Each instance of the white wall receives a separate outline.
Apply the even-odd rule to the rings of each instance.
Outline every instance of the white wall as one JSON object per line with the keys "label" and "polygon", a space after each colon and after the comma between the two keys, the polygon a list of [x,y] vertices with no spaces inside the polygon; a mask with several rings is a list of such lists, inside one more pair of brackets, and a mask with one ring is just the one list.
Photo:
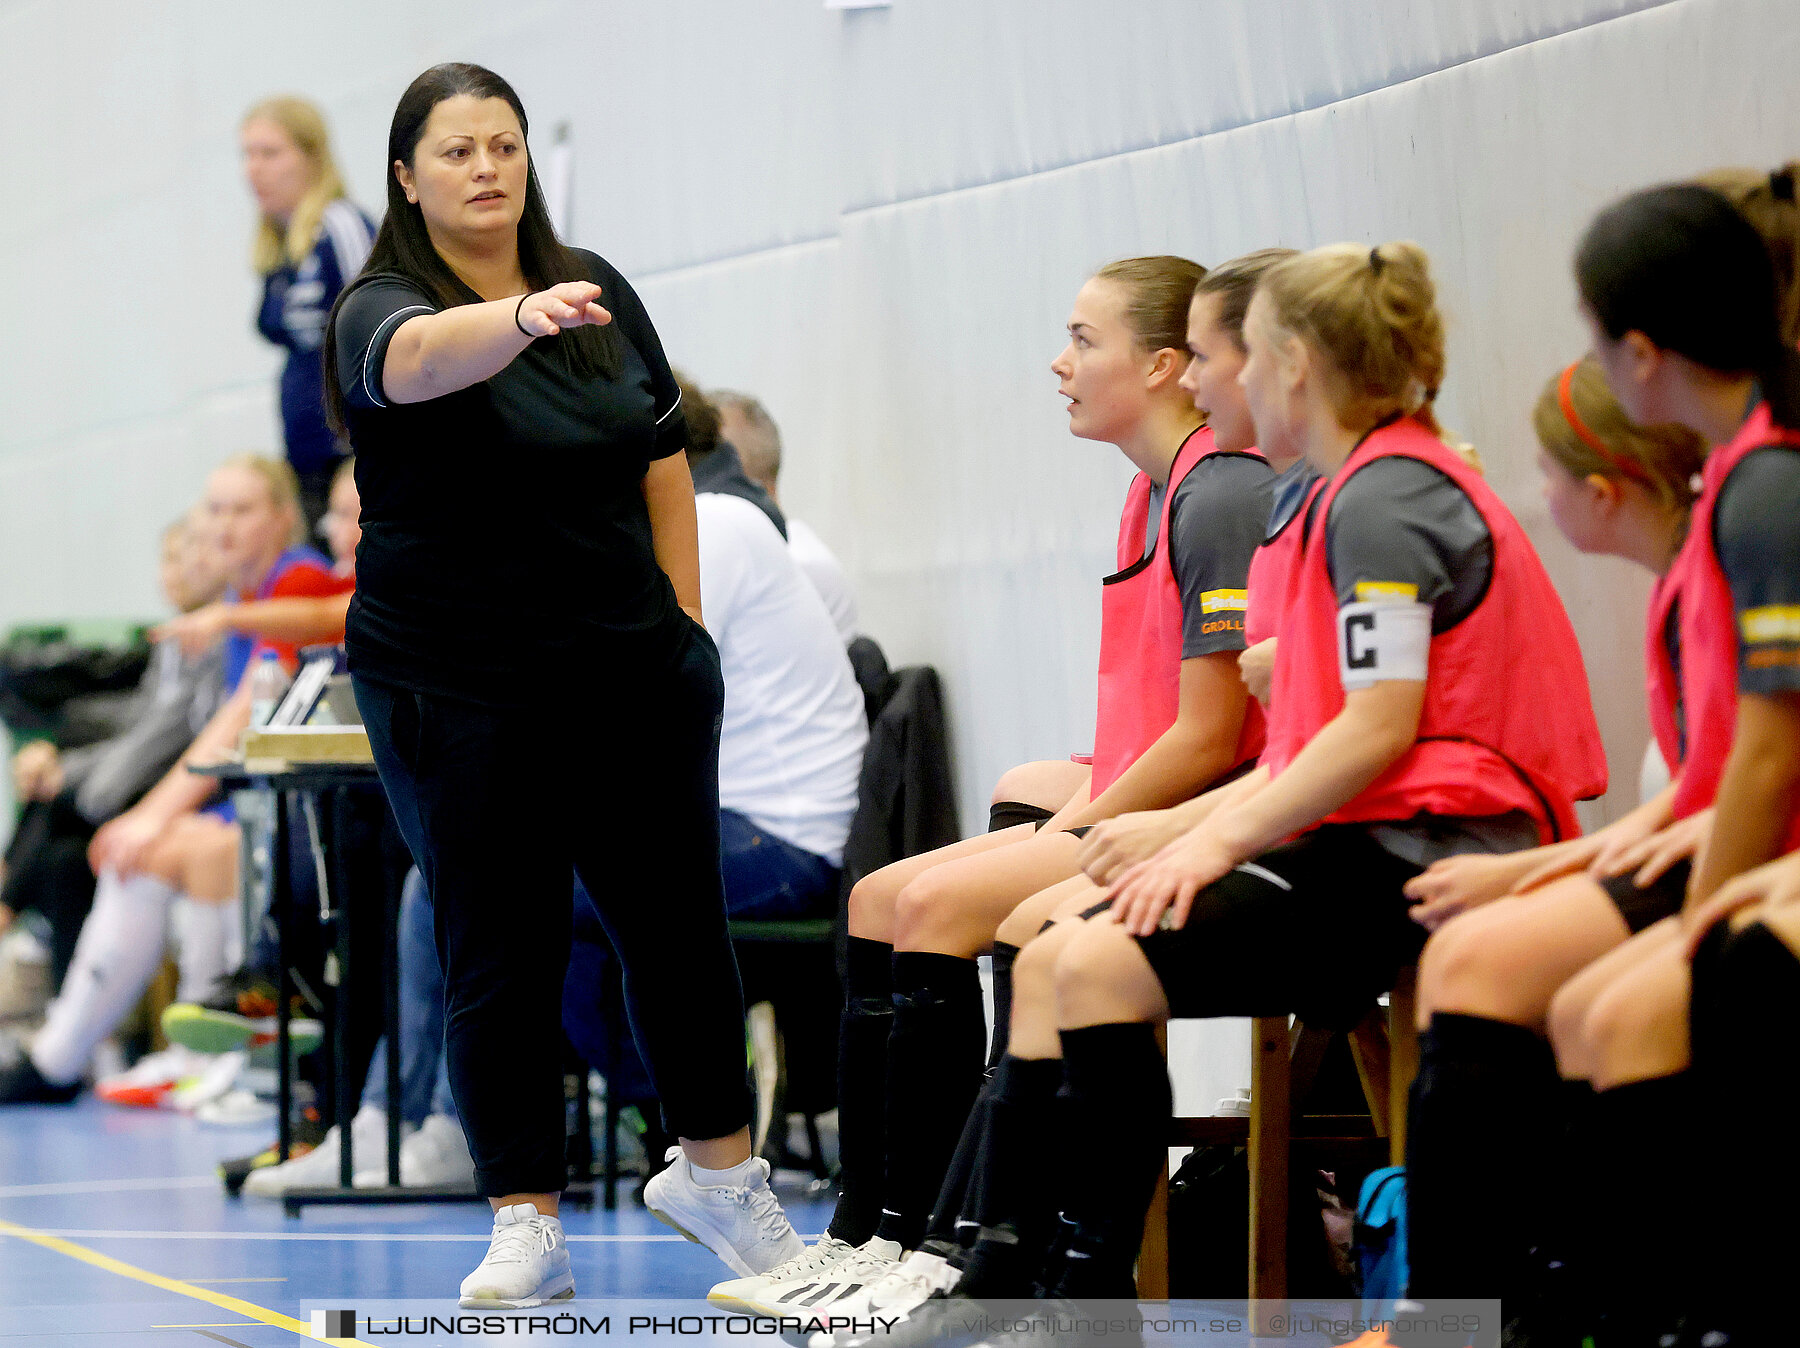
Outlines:
{"label": "white wall", "polygon": [[9,128],[9,199],[0,226],[0,618],[153,612],[152,540],[224,454],[278,444],[270,385],[275,358],[251,333],[250,212],[235,160],[235,120],[261,94],[296,89],[325,104],[355,196],[379,204],[387,117],[406,80],[436,59],[479,59],[515,81],[540,132],[569,121],[576,151],[574,238],[605,253],[638,281],[674,357],[703,382],[761,392],[789,442],[785,499],[840,551],[861,589],[865,624],[898,661],[936,663],[949,681],[966,819],[977,822],[993,778],[1012,762],[1085,748],[1090,740],[1098,591],[1127,469],[1111,450],[1068,438],[1049,370],[1070,296],[1091,268],[1117,255],[1173,249],[1210,262],[1256,246],[1414,237],[1435,255],[1454,340],[1445,418],[1482,448],[1494,480],[1538,538],[1581,632],[1619,782],[1629,783],[1645,734],[1637,689],[1642,580],[1617,565],[1579,560],[1553,536],[1536,496],[1527,413],[1541,380],[1581,350],[1566,262],[1582,221],[1621,189],[1725,162],[1771,164],[1800,150],[1800,10],[1788,0],[1135,0],[896,0],[889,10],[831,13],[816,0],[418,2],[0,1],[0,123]]}

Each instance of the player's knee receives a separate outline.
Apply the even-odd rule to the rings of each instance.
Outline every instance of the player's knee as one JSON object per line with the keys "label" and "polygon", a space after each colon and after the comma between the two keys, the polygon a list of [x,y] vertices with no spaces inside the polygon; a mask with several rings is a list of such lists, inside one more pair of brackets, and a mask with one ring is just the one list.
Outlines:
{"label": "player's knee", "polygon": [[1054,944],[1055,954],[1054,980],[1059,996],[1077,996],[1110,986],[1118,987],[1130,979],[1132,971],[1132,941],[1123,928],[1111,923],[1082,923],[1070,930],[1066,936]]}
{"label": "player's knee", "polygon": [[850,934],[871,939],[886,939],[891,933],[895,895],[893,882],[886,877],[883,871],[877,871],[854,883],[848,902],[848,926]]}
{"label": "player's knee", "polygon": [[962,934],[970,925],[966,892],[940,875],[938,867],[913,878],[900,891],[893,902],[892,925],[896,944]]}

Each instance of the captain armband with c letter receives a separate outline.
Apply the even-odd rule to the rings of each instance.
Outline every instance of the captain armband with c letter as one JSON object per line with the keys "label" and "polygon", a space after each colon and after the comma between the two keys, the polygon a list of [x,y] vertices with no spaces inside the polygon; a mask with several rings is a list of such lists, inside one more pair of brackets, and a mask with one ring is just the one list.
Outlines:
{"label": "captain armband with c letter", "polygon": [[1340,680],[1345,691],[1361,689],[1386,680],[1424,681],[1427,675],[1434,606],[1418,600],[1418,587],[1411,583],[1366,581],[1356,583],[1355,601],[1339,607],[1337,625]]}

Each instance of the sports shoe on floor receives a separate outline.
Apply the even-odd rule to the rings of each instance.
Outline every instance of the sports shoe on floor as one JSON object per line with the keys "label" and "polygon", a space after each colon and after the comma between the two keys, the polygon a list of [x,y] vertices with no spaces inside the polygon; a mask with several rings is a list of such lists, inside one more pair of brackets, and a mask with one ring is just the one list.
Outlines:
{"label": "sports shoe on floor", "polygon": [[[169,1040],[201,1052],[215,1053],[244,1048],[259,1048],[276,1042],[278,993],[274,980],[250,969],[240,969],[220,980],[203,1002],[175,1003],[164,1010],[160,1026]],[[314,1051],[324,1039],[322,1023],[304,1015],[304,1000],[297,993],[289,1000],[293,1018],[290,1022],[291,1050],[298,1056]]]}
{"label": "sports shoe on floor", "polygon": [[540,1215],[534,1204],[522,1203],[501,1208],[495,1215],[490,1248],[480,1265],[462,1282],[460,1305],[468,1309],[519,1309],[572,1298],[575,1293],[567,1245],[559,1218]]}
{"label": "sports shoe on floor", "polygon": [[[457,1120],[443,1115],[431,1115],[413,1132],[403,1140],[399,1150],[399,1174],[401,1187],[474,1187],[475,1169],[463,1130]],[[389,1183],[386,1165],[362,1167],[360,1163],[353,1181],[358,1188],[384,1187]]]}
{"label": "sports shoe on floor", "polygon": [[[204,1064],[197,1074],[182,1079],[175,1087],[169,1103],[177,1110],[198,1116],[200,1109],[217,1104],[232,1092],[248,1059],[248,1054],[241,1050],[215,1055],[198,1055]],[[260,1121],[261,1114],[244,1121]]]}
{"label": "sports shoe on floor", "polygon": [[[283,1164],[253,1169],[244,1182],[243,1192],[260,1197],[279,1198],[291,1188],[334,1187],[341,1183],[339,1129],[334,1126],[328,1131],[318,1146],[303,1156],[292,1158]],[[352,1122],[352,1159],[367,1158],[373,1167],[385,1169],[386,1147],[386,1119],[383,1111],[367,1106],[359,1110]]]}
{"label": "sports shoe on floor", "polygon": [[192,1113],[197,1123],[216,1127],[238,1128],[275,1120],[277,1116],[277,1104],[241,1088],[229,1090],[216,1098],[203,1101],[194,1107]]}
{"label": "sports shoe on floor", "polygon": [[[948,1293],[961,1277],[961,1270],[939,1255],[922,1249],[909,1253],[903,1261],[859,1292],[832,1303],[832,1316],[864,1320],[879,1317],[883,1322],[906,1321],[935,1295]],[[860,1348],[878,1335],[849,1329],[838,1333],[818,1332],[808,1340],[809,1348]],[[941,1331],[935,1325],[929,1338],[935,1340]],[[879,1333],[882,1338],[894,1329],[885,1326]]]}
{"label": "sports shoe on floor", "polygon": [[[251,1172],[277,1165],[278,1143],[273,1143],[252,1155],[221,1161],[215,1168],[228,1194],[237,1197]],[[313,1111],[308,1110],[295,1119],[290,1136],[290,1160],[302,1158],[322,1141],[325,1130]]]}
{"label": "sports shoe on floor", "polygon": [[786,1315],[808,1312],[855,1297],[901,1263],[904,1252],[898,1243],[878,1238],[872,1238],[828,1269],[779,1283],[765,1290],[756,1300],[754,1309],[765,1314]]}
{"label": "sports shoe on floor", "polygon": [[747,1178],[739,1185],[701,1186],[696,1180],[678,1145],[669,1149],[664,1158],[673,1163],[650,1180],[645,1188],[645,1204],[650,1213],[692,1241],[708,1247],[741,1278],[774,1269],[803,1252],[804,1246],[767,1182],[770,1168],[766,1160],[753,1156],[746,1164]]}
{"label": "sports shoe on floor", "polygon": [[33,1103],[64,1104],[73,1102],[81,1092],[82,1084],[79,1080],[63,1086],[46,1080],[36,1068],[28,1054],[22,1054],[11,1065],[0,1069],[0,1105]]}
{"label": "sports shoe on floor", "polygon": [[771,1287],[783,1282],[815,1278],[854,1253],[856,1247],[826,1234],[814,1245],[806,1248],[798,1255],[764,1274],[730,1280],[716,1284],[708,1294],[708,1302],[723,1309],[760,1313],[761,1297]]}
{"label": "sports shoe on floor", "polygon": [[98,1098],[111,1104],[148,1108],[170,1107],[176,1089],[183,1081],[197,1077],[216,1062],[214,1055],[204,1055],[179,1045],[173,1045],[166,1049],[146,1055],[127,1071],[103,1078],[96,1083],[95,1092]]}

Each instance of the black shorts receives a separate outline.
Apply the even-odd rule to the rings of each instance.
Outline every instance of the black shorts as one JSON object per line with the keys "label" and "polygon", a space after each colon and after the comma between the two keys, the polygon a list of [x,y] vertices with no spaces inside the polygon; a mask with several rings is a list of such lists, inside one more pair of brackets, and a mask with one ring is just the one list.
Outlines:
{"label": "black shorts", "polygon": [[1399,970],[1417,959],[1427,932],[1411,919],[1402,886],[1422,870],[1376,844],[1364,827],[1327,824],[1241,865],[1199,893],[1183,928],[1138,939],[1177,1018],[1297,1015],[1308,1024],[1327,1029],[1352,1027],[1393,983]]}
{"label": "black shorts", "polygon": [[1638,887],[1632,871],[1602,881],[1601,886],[1616,906],[1632,934],[1637,934],[1663,919],[1679,913],[1685,900],[1692,864],[1684,860],[1671,867],[1647,887]]}
{"label": "black shorts", "polygon": [[[1018,802],[1008,802],[991,807],[991,817],[995,822],[989,827],[1014,827],[1028,822],[1038,832],[1054,817],[1055,812],[1039,806]],[[1078,838],[1085,838],[1092,826],[1082,826],[1064,830]]]}

